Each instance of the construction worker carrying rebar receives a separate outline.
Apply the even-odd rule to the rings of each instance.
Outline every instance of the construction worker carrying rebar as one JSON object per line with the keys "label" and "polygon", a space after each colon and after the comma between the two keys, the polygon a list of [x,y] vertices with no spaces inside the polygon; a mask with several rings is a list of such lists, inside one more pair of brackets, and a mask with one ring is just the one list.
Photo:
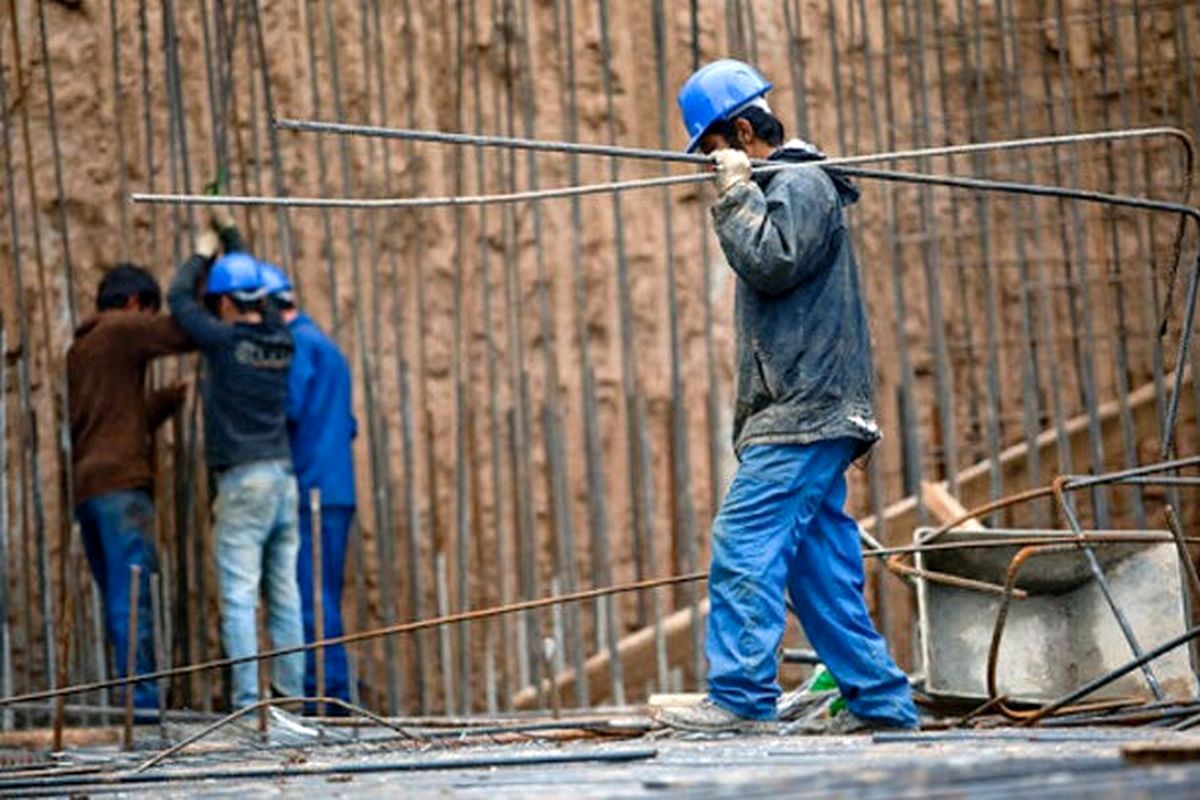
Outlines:
{"label": "construction worker carrying rebar", "polygon": [[[206,461],[216,480],[215,525],[216,554],[221,606],[221,633],[226,654],[235,659],[259,653],[256,615],[261,588],[267,597],[266,625],[273,648],[300,647],[304,642],[296,567],[299,545],[297,484],[292,470],[286,423],[287,385],[293,350],[292,339],[277,310],[266,299],[266,288],[258,261],[244,251],[241,238],[228,211],[218,208],[213,213],[212,228],[197,236],[194,253],[180,265],[167,295],[172,314],[203,354],[205,373],[202,385]],[[296,653],[271,660],[273,689],[286,697],[300,697],[303,689],[304,655]],[[232,708],[244,708],[259,700],[258,665],[248,662],[232,666]],[[204,306],[196,297],[203,283]],[[225,254],[215,258],[221,245]]]}
{"label": "construction worker carrying rebar", "polygon": [[785,629],[785,588],[812,646],[833,675],[848,709],[819,726],[821,733],[918,726],[907,676],[896,666],[868,614],[863,595],[864,574],[857,522],[845,513],[847,468],[881,437],[874,417],[871,345],[860,279],[842,209],[858,200],[858,189],[843,177],[819,168],[792,168],[756,175],[751,159],[790,162],[820,161],[825,155],[805,141],[784,141],[784,129],[764,99],[772,86],[749,64],[725,59],[703,66],[684,83],[678,99],[691,150],[713,156],[719,195],[712,209],[716,235],[736,276],[736,399],[733,435],[739,466],[713,524],[706,644],[708,695],[700,705],[663,711],[661,721],[674,727],[702,731],[749,730],[776,718],[778,649]]}
{"label": "construction worker carrying rebar", "polygon": [[[96,300],[97,313],[86,318],[77,329],[67,359],[74,503],[85,553],[102,598],[106,632],[114,651],[117,675],[152,672],[155,665],[150,581],[156,570],[153,433],[183,403],[185,383],[146,392],[146,366],[155,358],[194,349],[190,339],[168,315],[158,313],[163,300],[158,282],[146,269],[132,264],[119,264],[105,275],[99,285]],[[143,712],[159,708],[155,683],[145,681],[134,686],[134,705]],[[137,632],[128,631],[133,588],[132,568],[137,566]],[[135,665],[127,664],[130,635],[136,637]]]}
{"label": "construction worker carrying rebar", "polygon": [[[297,564],[305,638],[310,643],[318,639],[316,629],[313,538],[314,509],[310,499],[315,489],[319,502],[321,584],[324,638],[340,637],[344,632],[341,609],[346,554],[356,505],[352,442],[358,431],[352,408],[352,379],[348,362],[338,347],[310,317],[297,309],[292,283],[279,267],[261,262],[267,291],[292,335],[294,350],[287,392],[287,420],[292,462],[299,486],[300,551]],[[350,701],[350,669],[344,645],[335,645],[324,649],[324,696]],[[315,650],[306,652],[305,689],[307,697],[318,697],[318,687]],[[331,705],[326,712],[337,716],[345,710]]]}

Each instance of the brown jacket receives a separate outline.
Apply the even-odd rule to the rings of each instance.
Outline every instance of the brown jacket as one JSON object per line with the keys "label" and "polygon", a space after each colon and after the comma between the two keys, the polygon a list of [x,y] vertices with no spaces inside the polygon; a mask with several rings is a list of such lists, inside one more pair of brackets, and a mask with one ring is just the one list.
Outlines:
{"label": "brown jacket", "polygon": [[74,488],[74,500],[77,504],[103,493],[125,489],[150,488],[153,483],[153,458],[152,435],[156,428],[173,414],[183,400],[183,388],[178,386],[150,392],[145,389],[146,366],[155,357],[192,350],[195,346],[168,315],[111,309],[89,317],[77,329],[67,357]]}

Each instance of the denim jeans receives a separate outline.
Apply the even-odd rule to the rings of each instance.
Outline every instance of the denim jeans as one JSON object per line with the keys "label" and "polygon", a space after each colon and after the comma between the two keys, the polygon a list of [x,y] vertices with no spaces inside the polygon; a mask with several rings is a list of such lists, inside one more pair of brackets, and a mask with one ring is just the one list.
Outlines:
{"label": "denim jeans", "polygon": [[[355,509],[351,506],[321,505],[320,512],[322,576],[323,635],[326,639],[343,635],[344,631],[341,609],[344,581],[345,556]],[[308,504],[300,507],[300,533],[301,539],[298,567],[299,588],[302,600],[305,642],[315,641],[315,612],[313,574],[312,529],[312,513]],[[350,680],[347,654],[343,644],[324,649],[325,695],[350,701]],[[306,651],[305,690],[307,696],[316,696],[316,664],[315,651]]]}
{"label": "denim jeans", "polygon": [[[157,567],[155,540],[155,506],[150,492],[144,488],[109,492],[88,499],[76,506],[75,515],[79,523],[84,550],[103,602],[105,629],[114,652],[117,676],[128,675],[127,657],[129,642],[130,571],[133,566],[140,567],[138,594],[138,623],[135,674],[153,672],[155,667],[150,581]],[[155,682],[141,682],[134,686],[134,701],[138,708],[155,709],[159,706]]]}
{"label": "denim jeans", "polygon": [[[267,606],[267,629],[272,649],[298,646],[304,643],[299,592],[296,573],[299,544],[297,486],[289,463],[285,461],[264,461],[237,466],[219,474],[215,532],[218,575],[221,598],[221,631],[226,654],[233,659],[258,653],[256,614],[260,590],[265,593]],[[272,681],[276,690],[287,696],[303,696],[304,653],[296,653],[271,660]],[[232,666],[232,706],[240,709],[259,700],[257,663],[249,662]]]}
{"label": "denim jeans", "polygon": [[785,629],[785,587],[811,645],[832,674],[850,710],[859,717],[900,726],[915,725],[917,717],[906,675],[896,666],[868,614],[863,596],[864,572],[857,523],[843,511],[847,491],[844,473],[857,448],[854,440],[839,439],[804,445],[755,445],[743,450],[739,467],[713,525],[709,593],[711,605],[706,638],[709,693],[715,703],[748,719],[772,719],[778,694],[776,653]]}

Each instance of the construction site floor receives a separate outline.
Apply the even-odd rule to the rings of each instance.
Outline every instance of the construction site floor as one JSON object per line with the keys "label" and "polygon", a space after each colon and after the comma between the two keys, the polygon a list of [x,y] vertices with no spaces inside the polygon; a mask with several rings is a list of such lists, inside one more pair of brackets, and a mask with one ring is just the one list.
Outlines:
{"label": "construction site floor", "polygon": [[427,797],[534,798],[685,797],[689,798],[862,797],[1064,798],[1087,797],[1200,798],[1200,741],[1199,737],[1164,730],[1095,728],[1029,730],[1008,728],[983,731],[958,730],[837,737],[758,735],[703,737],[657,731],[635,738],[567,741],[481,742],[444,741],[433,747],[363,734],[359,741],[224,749],[211,743],[205,750],[182,754],[139,774],[132,769],[157,750],[123,753],[111,746],[73,749],[54,759],[54,766],[29,764],[22,772],[10,766],[0,773],[0,796],[61,796],[272,797]]}

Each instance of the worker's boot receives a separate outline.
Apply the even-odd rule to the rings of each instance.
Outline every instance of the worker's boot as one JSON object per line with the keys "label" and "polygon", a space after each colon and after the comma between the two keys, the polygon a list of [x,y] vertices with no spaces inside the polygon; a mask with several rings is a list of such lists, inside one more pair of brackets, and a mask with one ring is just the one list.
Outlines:
{"label": "worker's boot", "polygon": [[699,704],[687,706],[663,708],[657,715],[657,721],[666,726],[680,730],[711,733],[730,732],[752,732],[773,729],[773,721],[748,719],[740,716],[718,705],[706,696]]}

